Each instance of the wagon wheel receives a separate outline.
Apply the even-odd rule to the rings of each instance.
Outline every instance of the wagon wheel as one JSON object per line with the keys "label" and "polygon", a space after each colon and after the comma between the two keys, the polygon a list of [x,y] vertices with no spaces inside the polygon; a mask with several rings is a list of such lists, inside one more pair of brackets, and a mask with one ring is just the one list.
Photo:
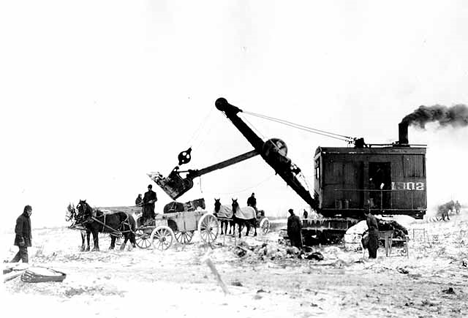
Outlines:
{"label": "wagon wheel", "polygon": [[178,242],[182,244],[186,244],[190,243],[193,237],[194,233],[194,231],[188,231],[186,232],[177,232],[175,233],[175,237]]}
{"label": "wagon wheel", "polygon": [[174,240],[174,234],[172,230],[167,226],[157,226],[152,232],[150,238],[150,240],[155,248],[164,251],[162,250],[167,250],[172,244]]}
{"label": "wagon wheel", "polygon": [[265,219],[262,219],[259,226],[263,235],[267,234],[270,230],[270,222],[268,218],[263,218]]}
{"label": "wagon wheel", "polygon": [[148,249],[151,245],[150,234],[141,229],[137,229],[135,233],[135,235],[136,245],[140,248],[144,249]]}
{"label": "wagon wheel", "polygon": [[211,243],[215,241],[218,235],[219,230],[219,226],[217,218],[213,215],[208,213],[209,214],[204,214],[199,221],[198,228],[201,237],[203,241],[207,243]]}

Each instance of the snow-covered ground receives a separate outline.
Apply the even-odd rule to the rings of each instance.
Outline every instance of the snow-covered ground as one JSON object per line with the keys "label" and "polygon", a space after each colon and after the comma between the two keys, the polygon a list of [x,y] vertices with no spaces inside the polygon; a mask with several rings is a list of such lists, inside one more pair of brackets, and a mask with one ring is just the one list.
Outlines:
{"label": "snow-covered ground", "polygon": [[[81,239],[79,232],[62,227],[33,229],[33,246],[30,250],[31,265],[51,268],[68,274],[63,282],[31,283],[23,282],[19,277],[4,283],[2,290],[2,312],[18,317],[138,317],[146,316],[167,317],[397,317],[466,317],[468,313],[468,211],[462,210],[462,214],[453,216],[450,221],[429,223],[421,221],[412,223],[409,228],[409,256],[399,247],[394,248],[388,258],[383,249],[379,249],[377,261],[368,261],[367,252],[347,250],[342,246],[325,246],[312,248],[325,256],[322,261],[299,258],[283,245],[278,244],[278,231],[273,232],[263,237],[250,237],[243,239],[237,248],[232,237],[219,238],[212,247],[205,245],[196,234],[191,243],[185,246],[176,244],[166,251],[136,249],[107,251],[110,241],[105,235],[100,236],[101,252],[80,252]],[[13,245],[13,232],[2,233],[2,251],[8,260],[17,252]],[[222,282],[226,287],[225,291],[209,266],[210,260],[219,273]]]}

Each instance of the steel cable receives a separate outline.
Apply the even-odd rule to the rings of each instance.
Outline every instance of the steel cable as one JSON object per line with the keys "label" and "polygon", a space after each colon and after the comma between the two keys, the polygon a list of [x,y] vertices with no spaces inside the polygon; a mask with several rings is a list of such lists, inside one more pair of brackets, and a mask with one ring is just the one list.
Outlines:
{"label": "steel cable", "polygon": [[317,129],[303,125],[280,119],[268,116],[255,113],[249,112],[244,111],[244,113],[250,115],[275,122],[288,126],[298,129],[317,134],[336,139],[348,142],[350,142],[354,140],[354,138],[349,136],[342,135]]}

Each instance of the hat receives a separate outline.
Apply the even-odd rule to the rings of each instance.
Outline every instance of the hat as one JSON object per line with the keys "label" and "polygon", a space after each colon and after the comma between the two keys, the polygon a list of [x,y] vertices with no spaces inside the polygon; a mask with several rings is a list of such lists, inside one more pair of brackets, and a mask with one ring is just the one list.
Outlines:
{"label": "hat", "polygon": [[150,184],[149,183],[148,188],[152,189],[152,185]]}

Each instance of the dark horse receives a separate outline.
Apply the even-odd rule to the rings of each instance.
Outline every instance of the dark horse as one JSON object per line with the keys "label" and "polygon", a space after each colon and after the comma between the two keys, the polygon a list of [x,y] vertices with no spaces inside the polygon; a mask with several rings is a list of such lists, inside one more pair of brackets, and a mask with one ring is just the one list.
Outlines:
{"label": "dark horse", "polygon": [[163,209],[163,213],[185,212],[186,211],[196,211],[198,208],[205,209],[205,200],[202,198],[194,200],[183,203],[175,201],[169,203],[165,205]]}
{"label": "dark horse", "polygon": [[[67,212],[65,218],[66,222],[72,222],[72,223],[69,228],[81,230],[81,234],[82,242],[81,251],[90,250],[90,236],[91,232],[84,227],[84,226],[80,224],[80,220],[78,220],[77,213],[75,208],[73,204],[70,203],[67,208]],[[87,246],[85,243],[87,240]]]}
{"label": "dark horse", "polygon": [[[214,209],[214,213],[213,214],[220,220],[221,228],[221,234],[229,234],[233,234],[234,230],[234,225],[232,207],[230,206],[222,205],[220,201],[220,199],[215,199]],[[229,229],[229,233],[228,232]]]}
{"label": "dark horse", "polygon": [[254,208],[250,206],[240,208],[237,199],[232,199],[232,206],[233,218],[234,224],[238,226],[239,238],[241,237],[241,232],[244,226],[246,226],[247,230],[246,234],[248,237],[251,227],[255,228],[254,229],[254,236],[258,235],[257,234],[257,225],[256,212]]}
{"label": "dark horse", "polygon": [[78,209],[77,219],[86,229],[88,231],[93,234],[94,246],[93,250],[99,250],[99,240],[98,233],[110,233],[111,237],[111,244],[109,249],[114,249],[116,240],[120,235],[124,235],[124,241],[120,248],[122,251],[129,239],[134,248],[136,245],[135,237],[136,223],[133,216],[121,211],[107,214],[97,209],[92,209],[90,205],[84,200],[80,200],[76,208]]}

